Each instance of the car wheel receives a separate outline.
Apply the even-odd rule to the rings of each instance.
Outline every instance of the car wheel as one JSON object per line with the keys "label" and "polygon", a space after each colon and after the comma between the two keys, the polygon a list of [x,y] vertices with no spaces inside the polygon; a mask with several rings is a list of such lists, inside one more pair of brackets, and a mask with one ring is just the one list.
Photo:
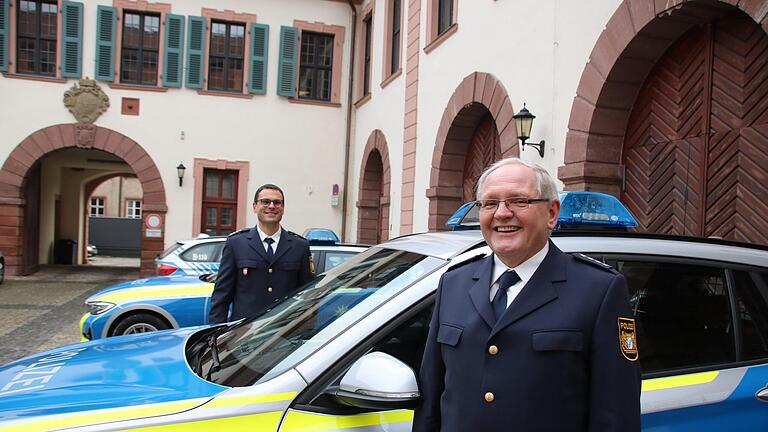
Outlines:
{"label": "car wheel", "polygon": [[0,259],[0,284],[2,284],[4,280],[5,269],[4,260],[5,259]]}
{"label": "car wheel", "polygon": [[139,313],[130,315],[118,322],[118,324],[114,327],[113,336],[118,336],[122,335],[143,333],[167,329],[172,328],[169,324],[161,318],[151,314],[145,313]]}

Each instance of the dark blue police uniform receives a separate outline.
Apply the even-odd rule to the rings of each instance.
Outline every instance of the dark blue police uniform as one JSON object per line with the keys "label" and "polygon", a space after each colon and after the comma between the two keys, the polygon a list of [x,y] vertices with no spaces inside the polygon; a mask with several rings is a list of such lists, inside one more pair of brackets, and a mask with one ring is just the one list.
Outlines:
{"label": "dark blue police uniform", "polygon": [[423,432],[510,431],[596,432],[600,431],[635,432],[640,430],[640,376],[632,317],[630,313],[626,282],[623,276],[603,264],[565,254],[550,242],[546,257],[529,281],[497,322],[488,299],[494,262],[493,255],[446,272],[441,280],[420,374],[421,404],[415,415],[413,431]]}
{"label": "dark blue police uniform", "polygon": [[[313,278],[310,266],[310,253],[308,241],[295,233],[282,229],[277,247],[270,261],[256,227],[235,232],[227,238],[224,248],[220,267],[211,299],[209,323],[221,323],[257,315]],[[232,316],[228,319],[229,305],[232,304]]]}

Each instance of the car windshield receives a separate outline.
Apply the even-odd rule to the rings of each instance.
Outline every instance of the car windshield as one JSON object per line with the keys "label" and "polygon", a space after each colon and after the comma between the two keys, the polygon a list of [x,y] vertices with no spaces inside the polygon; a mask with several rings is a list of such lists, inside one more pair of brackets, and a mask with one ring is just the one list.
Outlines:
{"label": "car windshield", "polygon": [[[316,278],[293,295],[255,319],[242,323],[223,333],[216,331],[189,347],[188,358],[193,368],[202,377],[216,383],[229,386],[245,386],[265,381],[293,367],[382,304],[421,278],[443,265],[446,261],[417,253],[374,247],[350,259],[341,265]],[[214,337],[216,344],[210,343]]]}

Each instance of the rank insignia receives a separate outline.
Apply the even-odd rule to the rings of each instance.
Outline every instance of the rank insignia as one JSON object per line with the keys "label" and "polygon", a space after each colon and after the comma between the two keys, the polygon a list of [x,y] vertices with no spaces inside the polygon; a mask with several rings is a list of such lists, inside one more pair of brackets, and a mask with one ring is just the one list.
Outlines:
{"label": "rank insignia", "polygon": [[631,361],[637,361],[639,356],[637,344],[635,320],[631,318],[618,317],[619,339],[622,356]]}
{"label": "rank insignia", "polygon": [[247,267],[243,267],[245,268],[242,268],[242,272],[243,276],[247,276],[248,272],[248,268]]}

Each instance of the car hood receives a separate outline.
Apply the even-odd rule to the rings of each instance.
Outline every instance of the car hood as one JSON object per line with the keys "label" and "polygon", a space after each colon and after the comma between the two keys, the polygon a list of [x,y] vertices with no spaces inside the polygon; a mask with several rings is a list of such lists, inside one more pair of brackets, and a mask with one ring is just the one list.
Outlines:
{"label": "car hood", "polygon": [[198,276],[178,276],[174,277],[153,277],[117,284],[104,289],[90,296],[85,302],[98,301],[106,301],[116,303],[146,298],[159,297],[196,296],[205,296],[211,294],[213,287],[212,283],[201,281]]}
{"label": "car hood", "polygon": [[70,345],[15,361],[0,368],[0,422],[38,416],[141,406],[145,407],[149,404],[162,404],[157,410],[141,411],[159,415],[190,409],[203,403],[227,388],[204,380],[193,372],[186,361],[184,348],[186,339],[201,328],[200,327],[110,338],[87,343]]}

